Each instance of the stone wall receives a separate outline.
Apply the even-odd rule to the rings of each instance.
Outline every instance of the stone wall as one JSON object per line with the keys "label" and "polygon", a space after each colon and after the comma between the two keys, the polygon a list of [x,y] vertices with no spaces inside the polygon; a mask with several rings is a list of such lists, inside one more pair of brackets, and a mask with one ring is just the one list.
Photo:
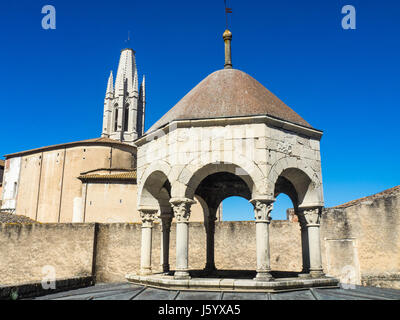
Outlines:
{"label": "stone wall", "polygon": [[[54,266],[58,278],[70,278],[92,274],[92,264],[94,256],[94,272],[98,282],[114,282],[125,281],[125,274],[139,271],[140,261],[141,223],[125,223],[97,224],[38,224],[34,225],[0,224],[0,242],[2,246],[0,253],[0,284],[13,284],[41,280],[43,276],[42,268],[47,265]],[[353,203],[345,207],[327,209],[322,213],[321,238],[323,265],[325,272],[329,275],[342,278],[347,274],[352,283],[385,287],[400,288],[400,187],[397,192]],[[217,222],[215,238],[215,261],[218,269],[256,269],[256,259],[255,222]],[[288,271],[300,271],[302,266],[300,228],[298,223],[287,221],[272,221],[270,230],[271,266],[273,270]],[[203,223],[191,222],[189,228],[189,265],[191,269],[202,269],[206,262],[206,235]],[[160,247],[161,232],[159,224],[155,224],[153,231],[153,242],[152,265],[154,271],[161,270]],[[170,262],[172,270],[175,265],[175,223],[171,228]]]}
{"label": "stone wall", "polygon": [[49,276],[51,272],[50,268],[54,268],[56,279],[91,276],[92,272],[93,246],[94,232],[94,224],[0,224],[0,242],[1,246],[0,255],[0,284],[19,284],[34,281],[40,282],[45,276]]}
{"label": "stone wall", "polygon": [[322,255],[325,271],[338,277],[343,277],[346,273],[357,284],[380,285],[380,286],[400,288],[400,186],[379,194],[361,199],[338,207],[325,210],[321,221]]}

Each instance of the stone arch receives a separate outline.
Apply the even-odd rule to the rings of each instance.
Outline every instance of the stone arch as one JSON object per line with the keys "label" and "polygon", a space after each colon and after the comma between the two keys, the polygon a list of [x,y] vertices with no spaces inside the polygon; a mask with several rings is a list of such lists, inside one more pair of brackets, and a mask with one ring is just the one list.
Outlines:
{"label": "stone arch", "polygon": [[143,207],[153,207],[159,208],[165,212],[171,212],[169,201],[171,197],[171,185],[168,176],[171,168],[166,162],[162,161],[158,161],[149,166],[145,171],[142,177],[141,177],[138,189],[138,208]]}
{"label": "stone arch", "polygon": [[254,164],[251,160],[247,159],[241,155],[235,157],[237,161],[227,162],[209,162],[205,164],[197,164],[195,159],[189,164],[184,167],[175,177],[172,189],[172,197],[188,197],[192,199],[195,192],[196,188],[204,178],[211,174],[221,172],[227,172],[239,176],[244,180],[253,194],[262,193],[265,188],[263,185],[264,176],[259,167]]}
{"label": "stone arch", "polygon": [[286,193],[291,199],[295,207],[323,206],[322,184],[319,177],[311,168],[306,166],[300,161],[293,157],[289,158],[283,158],[277,161],[272,167],[268,176],[269,190],[270,188],[275,198],[279,193]]}

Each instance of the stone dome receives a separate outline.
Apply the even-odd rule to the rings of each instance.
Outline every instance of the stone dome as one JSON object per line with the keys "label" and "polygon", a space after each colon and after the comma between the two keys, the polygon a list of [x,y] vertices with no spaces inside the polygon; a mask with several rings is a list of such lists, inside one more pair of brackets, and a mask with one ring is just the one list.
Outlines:
{"label": "stone dome", "polygon": [[150,132],[163,126],[175,120],[184,120],[203,119],[246,116],[265,115],[277,118],[307,127],[312,128],[307,122],[260,83],[252,77],[242,71],[235,69],[222,69],[211,74],[202,81],[194,88],[147,131]]}

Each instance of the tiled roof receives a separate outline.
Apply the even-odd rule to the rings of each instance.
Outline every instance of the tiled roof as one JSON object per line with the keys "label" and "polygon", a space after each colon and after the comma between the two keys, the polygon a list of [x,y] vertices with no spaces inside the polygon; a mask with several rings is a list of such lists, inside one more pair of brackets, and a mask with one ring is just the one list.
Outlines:
{"label": "tiled roof", "polygon": [[373,195],[354,200],[338,206],[332,208],[338,209],[350,207],[366,201],[371,201],[380,198],[389,196],[393,194],[398,193],[400,192],[400,185],[395,187],[394,187],[381,192]]}
{"label": "tiled roof", "polygon": [[103,180],[101,181],[108,180],[121,180],[136,181],[137,177],[135,169],[131,171],[124,172],[120,173],[102,174],[84,174],[79,176],[78,178],[85,181],[90,180]]}
{"label": "tiled roof", "polygon": [[7,158],[24,155],[29,154],[57,149],[65,147],[69,147],[81,145],[99,144],[100,145],[120,145],[127,146],[132,148],[136,148],[134,147],[122,142],[108,138],[100,137],[101,138],[97,138],[84,140],[72,142],[60,144],[48,146],[38,148],[19,152],[11,154],[5,155],[6,159]]}
{"label": "tiled roof", "polygon": [[247,116],[266,115],[297,124],[305,127],[312,128],[307,122],[255,79],[242,71],[235,69],[224,69],[215,72],[208,76],[195,87],[146,132],[148,133],[157,129],[175,120],[182,120],[205,119]]}

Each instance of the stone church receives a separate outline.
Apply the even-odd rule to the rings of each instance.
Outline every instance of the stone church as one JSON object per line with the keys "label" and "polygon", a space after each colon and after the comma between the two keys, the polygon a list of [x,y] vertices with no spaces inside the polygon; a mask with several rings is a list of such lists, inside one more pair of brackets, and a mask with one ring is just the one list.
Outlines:
{"label": "stone church", "polygon": [[[144,75],[140,87],[134,49],[122,49],[115,82],[111,71],[108,81],[104,103],[104,113],[101,137],[39,148],[6,155],[1,211],[23,215],[40,222],[140,222],[140,216],[137,210],[137,198],[136,166],[137,150],[134,141],[144,134],[145,109],[146,105]],[[192,221],[200,221],[204,220],[201,206],[193,207]]]}

